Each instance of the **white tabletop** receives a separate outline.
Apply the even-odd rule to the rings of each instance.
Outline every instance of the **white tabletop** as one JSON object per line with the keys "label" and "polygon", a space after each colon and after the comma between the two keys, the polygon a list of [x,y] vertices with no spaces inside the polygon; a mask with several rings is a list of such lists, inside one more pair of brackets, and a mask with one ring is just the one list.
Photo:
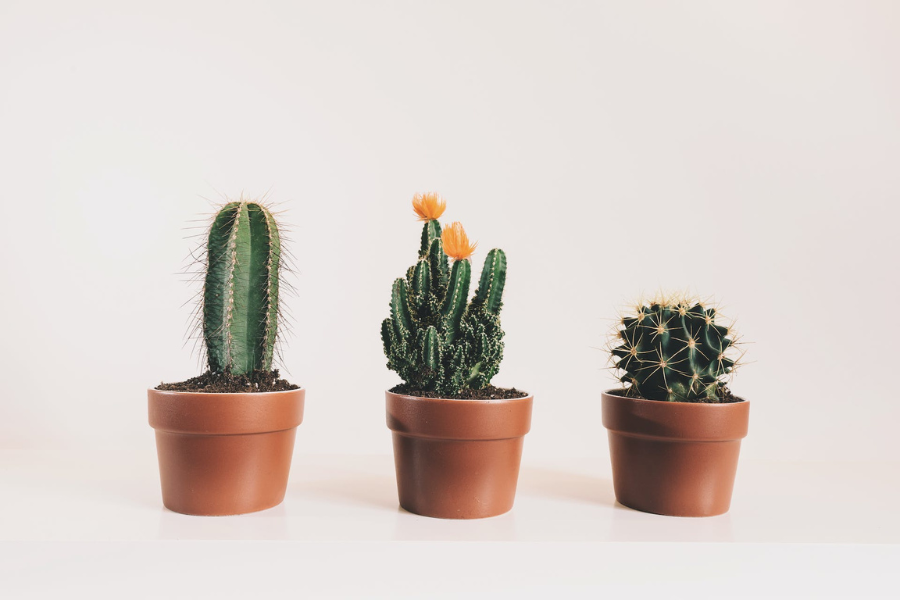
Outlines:
{"label": "white tabletop", "polygon": [[[285,561],[285,572],[271,573],[266,584],[273,591],[296,589],[298,575],[321,596],[346,594],[373,597],[413,597],[436,594],[438,581],[443,592],[525,597],[542,589],[565,587],[571,598],[621,586],[642,594],[665,588],[667,597],[704,591],[720,595],[726,583],[743,582],[729,593],[757,593],[865,595],[900,592],[894,573],[900,554],[900,463],[812,463],[741,461],[731,511],[723,516],[701,519],[661,517],[631,510],[615,503],[607,460],[592,459],[523,460],[515,509],[501,517],[469,521],[438,520],[412,515],[397,506],[392,456],[296,456],[285,502],[274,509],[236,517],[190,517],[167,511],[161,504],[155,456],[151,449],[136,455],[119,452],[68,453],[0,450],[0,536],[6,582],[24,596],[45,586],[88,584],[92,572],[101,573],[113,592],[117,578],[165,573],[165,578],[190,583],[202,572],[219,572],[223,563],[244,565],[233,576],[254,587],[261,584],[256,576]],[[190,593],[151,584],[140,593]],[[226,596],[243,588],[212,578]],[[211,544],[164,542],[174,540],[221,541]],[[49,578],[27,576],[36,572],[54,574]]]}

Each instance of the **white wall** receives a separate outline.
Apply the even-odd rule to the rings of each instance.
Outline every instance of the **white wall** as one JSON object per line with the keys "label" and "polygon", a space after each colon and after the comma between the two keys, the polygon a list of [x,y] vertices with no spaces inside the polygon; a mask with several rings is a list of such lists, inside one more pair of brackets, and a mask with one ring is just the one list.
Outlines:
{"label": "white wall", "polygon": [[225,3],[148,2],[127,8],[113,2],[6,2],[0,4],[0,187],[2,191],[0,385],[0,447],[71,446],[154,447],[146,416],[146,387],[193,376],[201,369],[183,342],[192,290],[176,276],[192,244],[185,228],[223,195],[266,193],[285,209],[299,266],[299,297],[286,299],[296,318],[285,356],[290,378],[308,388],[307,420],[300,429],[297,452],[390,453],[382,391],[398,381],[385,367],[378,330],[388,308],[390,282],[414,261],[419,231],[408,202],[415,191],[438,190],[450,201],[444,220],[461,220],[480,243],[476,270],[488,248],[502,246],[511,261],[504,309],[507,355],[495,384],[520,386],[536,393],[534,426],[526,445],[526,457],[607,454],[598,392],[613,385],[601,348],[615,308],[642,292],[671,287],[719,297],[752,345],[733,389],[753,402],[746,456],[847,459],[898,457],[897,315],[900,160],[900,4],[891,2],[539,2],[415,2]]}

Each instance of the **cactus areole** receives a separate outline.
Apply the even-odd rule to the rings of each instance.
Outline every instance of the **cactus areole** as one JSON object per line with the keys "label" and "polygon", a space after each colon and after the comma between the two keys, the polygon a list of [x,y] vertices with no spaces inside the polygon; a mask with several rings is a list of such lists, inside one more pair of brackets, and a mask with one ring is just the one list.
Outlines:
{"label": "cactus areole", "polygon": [[270,211],[260,203],[241,201],[227,203],[216,215],[208,233],[207,266],[203,294],[202,327],[209,369],[213,373],[230,373],[238,375],[258,370],[271,371],[278,326],[278,303],[281,248],[278,226]]}
{"label": "cactus areole", "polygon": [[736,361],[727,355],[734,344],[734,338],[730,329],[716,322],[716,309],[682,298],[656,300],[648,305],[639,305],[635,312],[622,318],[616,332],[617,345],[610,351],[616,360],[615,366],[621,373],[620,380],[626,384],[626,396],[652,400],[687,402],[728,402],[737,401],[727,389],[724,379],[734,371]]}
{"label": "cactus areole", "polygon": [[445,208],[445,202],[435,194],[425,194],[414,197],[413,209],[424,222],[417,262],[407,270],[406,276],[395,280],[391,289],[390,316],[382,322],[381,334],[388,367],[398,373],[408,389],[449,397],[457,396],[466,390],[480,390],[487,387],[498,370],[503,354],[503,332],[499,319],[507,267],[506,255],[501,249],[492,249],[487,254],[474,297],[469,301],[469,292],[472,275],[470,257],[475,249],[459,222],[442,228],[438,220]]}

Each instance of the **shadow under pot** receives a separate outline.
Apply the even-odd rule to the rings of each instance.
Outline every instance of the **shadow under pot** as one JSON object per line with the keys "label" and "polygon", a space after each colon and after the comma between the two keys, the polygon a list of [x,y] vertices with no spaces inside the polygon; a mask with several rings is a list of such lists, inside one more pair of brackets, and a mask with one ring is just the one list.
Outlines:
{"label": "shadow under pot", "polygon": [[731,403],[692,403],[659,401],[625,397],[612,392],[602,393],[602,421],[608,432],[615,495],[619,503],[636,510],[670,516],[701,517],[726,513],[730,507],[741,442],[748,432],[749,402],[743,400]]}
{"label": "shadow under pot", "polygon": [[305,389],[258,393],[193,393],[150,390],[148,391],[149,423],[155,429],[163,502],[169,510],[190,515],[233,515],[258,511],[276,506],[284,500],[293,451],[296,429],[302,421],[305,395]]}
{"label": "shadow under pot", "polygon": [[480,400],[440,399],[417,397],[386,392],[386,412],[387,424],[392,433],[400,507],[410,512],[425,516],[450,519],[470,519],[496,516],[509,511],[514,502],[523,445],[524,435],[530,430],[533,396],[512,399]]}

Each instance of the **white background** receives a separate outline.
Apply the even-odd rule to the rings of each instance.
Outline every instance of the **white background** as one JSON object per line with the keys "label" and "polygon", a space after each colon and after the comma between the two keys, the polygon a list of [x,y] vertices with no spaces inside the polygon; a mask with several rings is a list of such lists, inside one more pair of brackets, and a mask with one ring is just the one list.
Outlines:
{"label": "white background", "polygon": [[[92,597],[183,597],[214,589],[225,598],[250,592],[399,597],[464,592],[470,597],[544,597],[566,585],[565,597],[598,597],[597,589],[666,597],[896,595],[898,481],[900,396],[897,391],[900,150],[900,3],[894,2],[141,2],[0,2],[0,541],[0,596],[41,599],[88,590]],[[283,298],[294,319],[283,366],[289,378],[309,390],[287,497],[280,507],[245,517],[197,519],[165,511],[160,502],[152,431],[147,424],[146,387],[195,376],[203,369],[184,342],[193,290],[177,275],[216,203],[243,193],[277,202],[297,260],[296,297]],[[409,205],[413,193],[434,190],[448,198],[444,223],[459,219],[478,243],[476,274],[488,249],[501,246],[510,257],[505,302],[506,356],[495,382],[535,393],[534,422],[526,441],[516,509],[501,517],[471,523],[424,519],[397,509],[382,391],[399,381],[386,367],[379,336],[392,282],[415,260],[420,230]],[[672,519],[628,510],[614,503],[599,392],[615,385],[602,349],[618,307],[661,288],[717,297],[745,337],[748,361],[732,388],[753,403],[731,513],[710,519]],[[248,546],[232,539],[280,541]],[[211,544],[144,540],[218,540]]]}
{"label": "white background", "polygon": [[308,389],[306,421],[298,432],[297,453],[389,453],[382,391],[398,382],[383,357],[378,324],[387,315],[390,284],[415,260],[419,231],[409,201],[416,191],[439,190],[449,201],[443,222],[460,219],[477,242],[476,273],[487,249],[502,246],[510,259],[505,305],[506,356],[495,384],[519,386],[535,393],[534,423],[525,457],[584,456],[605,460],[607,449],[600,418],[599,391],[614,386],[602,347],[617,308],[643,292],[679,288],[718,298],[749,342],[748,363],[732,387],[753,403],[744,457],[764,459],[897,459],[897,319],[900,158],[900,5],[891,2],[625,3],[454,2],[441,4],[392,2],[260,3],[5,2],[0,5],[0,164],[3,210],[0,369],[0,447],[154,448],[146,418],[146,387],[199,374],[201,367],[183,343],[193,290],[176,275],[195,241],[184,238],[223,196],[266,194],[282,209],[298,264],[296,296],[283,299],[295,317],[283,370]]}

